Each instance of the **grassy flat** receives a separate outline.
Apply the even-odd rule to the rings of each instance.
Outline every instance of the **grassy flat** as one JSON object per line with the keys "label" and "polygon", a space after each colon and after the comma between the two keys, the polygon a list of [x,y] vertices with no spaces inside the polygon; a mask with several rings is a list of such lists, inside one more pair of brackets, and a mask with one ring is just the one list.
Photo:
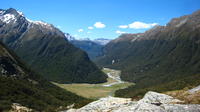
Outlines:
{"label": "grassy flat", "polygon": [[[96,84],[89,84],[83,83],[85,84],[63,84],[53,83],[56,85],[67,90],[77,94],[78,95],[82,96],[87,98],[96,99],[103,97],[110,96],[108,95],[112,96],[116,90],[128,87],[129,86],[134,84],[132,83],[126,82],[112,85],[110,86],[104,86],[112,83],[116,83],[117,81],[109,77],[110,78],[108,78],[106,83]],[[102,70],[106,73],[110,73],[112,70],[112,72],[115,70],[109,69],[105,69],[107,70]]]}

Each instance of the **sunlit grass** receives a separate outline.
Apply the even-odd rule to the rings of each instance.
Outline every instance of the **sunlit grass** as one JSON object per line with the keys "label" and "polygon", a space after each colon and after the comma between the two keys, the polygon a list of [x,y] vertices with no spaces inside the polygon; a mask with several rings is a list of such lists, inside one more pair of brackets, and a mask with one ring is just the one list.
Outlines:
{"label": "sunlit grass", "polygon": [[[102,86],[105,85],[116,82],[114,79],[110,78],[108,78],[106,83],[96,84],[85,84],[87,83],[81,84],[63,84],[53,83],[60,87],[77,94],[78,95],[88,98],[97,99],[103,97],[110,96],[108,95],[113,96],[115,91],[119,89],[125,88],[131,85],[133,85],[133,83],[129,83],[127,82],[114,85],[108,87]],[[103,72],[107,73],[111,72],[108,70],[103,70]]]}

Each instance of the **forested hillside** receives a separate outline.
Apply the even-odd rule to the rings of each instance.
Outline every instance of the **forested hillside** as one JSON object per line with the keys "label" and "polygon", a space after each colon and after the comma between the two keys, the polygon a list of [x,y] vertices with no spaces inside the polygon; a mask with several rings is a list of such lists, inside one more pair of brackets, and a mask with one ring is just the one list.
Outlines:
{"label": "forested hillside", "polygon": [[[141,88],[143,93],[148,92],[147,88],[152,88],[160,91],[161,89],[166,90],[175,89],[179,89],[184,87],[188,85],[196,85],[199,79],[200,67],[200,30],[200,11],[193,12],[193,14],[172,19],[166,26],[156,26],[149,30],[144,33],[136,34],[124,34],[107,44],[104,49],[104,56],[100,57],[95,61],[99,66],[103,66],[116,68],[122,70],[121,78],[126,81],[136,82],[136,87],[131,87],[122,91],[118,91],[116,95],[119,96],[134,96]],[[194,79],[189,81],[185,79]]]}
{"label": "forested hillside", "polygon": [[0,111],[6,111],[10,110],[13,103],[17,103],[30,108],[34,110],[35,111],[47,111],[49,112],[59,110],[66,109],[66,107],[74,103],[76,107],[79,107],[84,105],[91,101],[91,100],[78,96],[73,93],[69,92],[54,85],[49,82],[40,76],[29,68],[23,63],[20,60],[13,52],[9,50],[1,43],[0,44],[0,86]]}
{"label": "forested hillside", "polygon": [[78,48],[73,46],[72,44],[68,42],[63,32],[58,29],[52,25],[44,22],[38,21],[32,21],[26,18],[23,14],[12,8],[5,10],[0,10],[0,40],[16,53],[21,59],[29,65],[32,69],[36,71],[47,79],[51,81],[62,83],[100,83],[106,81],[106,75],[102,72],[98,68],[93,62],[91,62],[88,56],[85,52]]}

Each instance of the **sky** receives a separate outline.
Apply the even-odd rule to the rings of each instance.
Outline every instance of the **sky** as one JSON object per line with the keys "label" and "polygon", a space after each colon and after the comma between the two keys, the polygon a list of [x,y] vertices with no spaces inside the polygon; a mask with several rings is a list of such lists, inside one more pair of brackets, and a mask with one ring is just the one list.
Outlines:
{"label": "sky", "polygon": [[166,25],[172,18],[179,17],[185,15],[190,14],[195,11],[200,9],[200,0],[1,0],[0,8],[3,9],[14,8],[24,13],[25,16],[29,19],[37,21],[43,21],[52,24],[58,28],[63,32],[68,33],[77,38],[88,38],[92,39],[101,38],[105,38],[112,39],[116,38],[123,33],[140,33],[145,31],[151,28],[156,25]]}

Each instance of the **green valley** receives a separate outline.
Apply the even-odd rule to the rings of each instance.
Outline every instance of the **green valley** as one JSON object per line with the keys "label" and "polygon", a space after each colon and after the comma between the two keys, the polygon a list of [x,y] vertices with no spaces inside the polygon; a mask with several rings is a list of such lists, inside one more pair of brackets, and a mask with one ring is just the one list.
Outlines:
{"label": "green valley", "polygon": [[[110,96],[114,96],[114,92],[119,89],[127,88],[129,86],[134,85],[134,83],[125,82],[117,83],[118,81],[114,80],[116,79],[110,78],[108,75],[107,82],[98,84],[85,84],[87,83],[83,84],[65,84],[53,83],[56,85],[67,90],[68,91],[72,92],[83,97],[89,98],[96,99],[103,97]],[[121,73],[117,70],[110,69],[106,68],[105,67],[102,71],[107,74],[109,73],[113,73],[111,75],[116,77],[115,75],[119,76],[120,74]]]}

